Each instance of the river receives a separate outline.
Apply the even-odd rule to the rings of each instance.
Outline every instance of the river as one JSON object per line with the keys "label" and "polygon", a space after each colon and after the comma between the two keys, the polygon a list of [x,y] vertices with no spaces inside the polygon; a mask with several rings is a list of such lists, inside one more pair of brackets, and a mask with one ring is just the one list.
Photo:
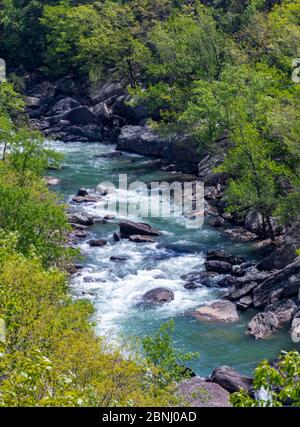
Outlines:
{"label": "river", "polygon": [[[178,349],[200,353],[199,358],[188,365],[199,375],[205,376],[211,373],[213,369],[221,365],[228,365],[235,368],[242,373],[250,374],[257,363],[264,358],[274,359],[282,349],[289,350],[292,346],[289,334],[283,329],[266,341],[255,341],[246,335],[247,324],[253,312],[242,314],[238,323],[227,325],[202,323],[184,314],[204,303],[218,299],[221,291],[216,288],[202,288],[195,290],[186,290],[181,276],[187,273],[204,270],[205,253],[210,249],[224,249],[234,254],[245,255],[250,259],[255,259],[255,253],[250,244],[232,242],[218,229],[212,227],[207,219],[202,229],[188,229],[183,222],[175,218],[146,218],[139,221],[148,223],[164,231],[157,244],[138,244],[127,241],[114,242],[113,233],[118,230],[118,218],[111,223],[91,226],[89,238],[81,241],[79,245],[84,258],[84,270],[72,279],[71,285],[74,298],[88,298],[94,303],[95,311],[96,332],[121,345],[133,337],[153,333],[163,323],[170,319],[175,319],[175,345]],[[100,182],[109,181],[118,184],[120,174],[127,173],[129,182],[140,180],[144,182],[176,180],[176,174],[158,169],[151,160],[144,157],[127,154],[117,157],[109,157],[116,147],[112,144],[72,143],[53,142],[49,144],[64,155],[63,169],[51,174],[62,180],[57,189],[68,203],[81,187],[93,190]],[[138,303],[142,295],[147,291],[158,287],[166,287],[174,290],[175,298],[171,303],[156,308],[146,308]],[[109,244],[102,248],[91,248],[86,241],[95,238],[103,238],[108,240]],[[83,207],[90,213],[101,216],[106,214],[101,203]],[[111,262],[110,256],[126,257],[126,262]]]}

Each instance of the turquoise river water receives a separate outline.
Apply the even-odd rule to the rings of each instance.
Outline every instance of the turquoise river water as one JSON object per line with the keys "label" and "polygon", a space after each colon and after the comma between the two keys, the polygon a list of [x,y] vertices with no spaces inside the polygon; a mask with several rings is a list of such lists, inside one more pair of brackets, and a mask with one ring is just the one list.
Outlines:
{"label": "turquoise river water", "polygon": [[[219,299],[220,289],[204,287],[193,291],[184,289],[184,281],[180,277],[189,272],[204,270],[205,253],[210,249],[224,249],[236,254],[244,254],[250,259],[256,258],[252,245],[232,242],[218,229],[213,228],[207,219],[202,229],[186,229],[184,222],[175,218],[130,218],[158,227],[163,233],[156,244],[138,244],[127,241],[114,242],[113,233],[118,230],[118,218],[111,223],[91,226],[89,238],[81,241],[79,245],[84,257],[84,270],[72,279],[72,290],[74,297],[89,298],[94,304],[97,333],[107,336],[111,340],[121,345],[131,337],[154,333],[162,323],[170,319],[175,319],[175,346],[179,349],[201,353],[199,358],[189,364],[198,375],[204,376],[210,374],[213,369],[221,365],[228,365],[237,369],[242,373],[250,374],[258,361],[267,358],[271,359],[277,356],[281,349],[287,350],[293,347],[289,334],[283,329],[266,341],[255,341],[246,335],[247,324],[253,312],[242,314],[238,323],[229,325],[202,323],[185,314],[205,302]],[[63,169],[52,173],[62,181],[57,189],[68,203],[81,187],[92,190],[101,182],[110,181],[117,184],[119,180],[119,174],[128,174],[128,182],[139,180],[148,183],[155,181],[176,181],[176,174],[157,169],[152,160],[140,156],[125,154],[118,157],[109,157],[116,150],[113,144],[71,143],[48,143],[64,155]],[[174,290],[175,298],[173,302],[154,308],[145,308],[138,303],[144,293],[158,287],[166,287]],[[90,213],[102,217],[108,213],[104,210],[103,202],[81,207]],[[105,238],[110,243],[104,248],[90,248],[86,241],[93,238]],[[110,262],[110,256],[126,257],[126,262]],[[136,197],[133,192],[129,197]]]}

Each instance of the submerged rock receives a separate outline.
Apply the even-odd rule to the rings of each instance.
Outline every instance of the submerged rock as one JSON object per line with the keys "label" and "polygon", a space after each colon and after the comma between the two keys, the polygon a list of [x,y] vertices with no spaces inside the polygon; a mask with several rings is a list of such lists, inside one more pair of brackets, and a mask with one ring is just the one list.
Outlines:
{"label": "submerged rock", "polygon": [[196,318],[197,320],[211,322],[230,323],[238,321],[239,318],[237,310],[235,305],[228,301],[219,301],[209,305],[205,305],[198,308],[194,311],[190,313],[192,317]]}
{"label": "submerged rock", "polygon": [[202,286],[210,286],[213,284],[213,280],[218,274],[214,272],[205,271],[202,271],[198,272],[192,272],[188,274],[181,276],[182,279],[187,281],[186,282],[184,286],[187,289],[194,289],[198,288]]}
{"label": "submerged rock", "polygon": [[44,180],[48,186],[56,186],[60,184],[60,180],[57,178],[50,176],[46,176],[45,175]]}
{"label": "submerged rock", "polygon": [[156,240],[149,236],[133,235],[132,234],[129,238],[130,241],[136,243],[156,243]]}
{"label": "submerged rock", "polygon": [[86,195],[88,196],[76,196],[72,198],[72,200],[73,202],[78,204],[87,203],[96,203],[101,200],[99,197],[91,195]]}
{"label": "submerged rock", "polygon": [[95,240],[91,240],[88,242],[89,246],[94,247],[103,247],[107,245],[108,244],[107,240],[102,239],[99,239]]}
{"label": "submerged rock", "polygon": [[149,304],[153,305],[166,303],[170,302],[175,299],[173,298],[175,297],[174,292],[169,289],[165,288],[157,288],[147,292],[142,298],[142,299],[145,304]]}

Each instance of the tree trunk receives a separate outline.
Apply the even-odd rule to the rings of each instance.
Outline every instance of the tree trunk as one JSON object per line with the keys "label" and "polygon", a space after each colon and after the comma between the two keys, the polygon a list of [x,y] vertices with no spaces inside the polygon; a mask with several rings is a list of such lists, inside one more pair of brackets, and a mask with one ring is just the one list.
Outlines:
{"label": "tree trunk", "polygon": [[273,228],[270,217],[269,215],[266,215],[266,221],[268,226],[269,234],[270,238],[272,242],[275,242],[275,236]]}

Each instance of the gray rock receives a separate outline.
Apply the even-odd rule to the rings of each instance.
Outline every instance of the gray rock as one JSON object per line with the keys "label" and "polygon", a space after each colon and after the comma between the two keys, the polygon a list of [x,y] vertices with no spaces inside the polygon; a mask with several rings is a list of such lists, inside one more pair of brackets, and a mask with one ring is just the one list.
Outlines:
{"label": "gray rock", "polygon": [[121,238],[128,238],[133,235],[150,236],[159,236],[160,234],[159,230],[156,229],[147,224],[141,223],[137,223],[130,221],[124,221],[119,223]]}
{"label": "gray rock", "polygon": [[297,308],[297,305],[290,299],[285,300],[279,301],[266,307],[264,311],[267,312],[273,312],[277,317],[280,324],[284,324],[290,322]]}
{"label": "gray rock", "polygon": [[294,343],[300,343],[300,307],[298,307],[294,314],[292,322],[291,331],[291,337]]}
{"label": "gray rock", "polygon": [[239,317],[236,307],[232,302],[226,301],[219,301],[212,304],[202,306],[198,308],[194,311],[189,314],[198,320],[203,321],[211,322],[230,323],[238,321]]}
{"label": "gray rock", "polygon": [[214,172],[215,168],[222,163],[224,158],[222,154],[214,155],[208,154],[200,160],[197,166],[199,179],[204,182],[206,186],[214,186],[218,184],[218,183],[222,183],[226,181],[227,175],[223,173],[218,173]]}
{"label": "gray rock", "polygon": [[248,309],[253,306],[253,300],[251,296],[247,296],[242,298],[237,302],[237,309],[241,311],[244,311]]}
{"label": "gray rock", "polygon": [[63,136],[63,140],[66,142],[79,141],[86,142],[84,141],[99,142],[103,140],[103,129],[99,125],[92,123],[91,124],[81,125],[74,125],[68,126],[65,130],[65,136]]}
{"label": "gray rock", "polygon": [[209,261],[205,262],[205,268],[209,271],[221,273],[225,273],[224,274],[232,272],[233,269],[231,264],[227,262],[221,261]]}
{"label": "gray rock", "polygon": [[233,265],[240,265],[244,263],[245,262],[245,258],[241,256],[238,256],[232,255],[222,250],[211,250],[213,251],[208,251],[206,259],[209,261],[213,260],[214,261],[223,261],[229,263]]}
{"label": "gray rock", "polygon": [[175,297],[173,291],[170,290],[166,288],[158,288],[148,291],[142,298],[142,299],[145,304],[149,304],[153,305],[167,303],[171,302],[174,298]]}
{"label": "gray rock", "polygon": [[131,235],[129,238],[130,241],[136,243],[156,243],[156,240],[149,236],[135,235]]}
{"label": "gray rock", "polygon": [[93,107],[92,111],[96,114],[98,118],[101,123],[108,123],[112,118],[112,113],[105,102],[101,102],[99,103]]}
{"label": "gray rock", "polygon": [[225,222],[225,220],[221,217],[219,217],[214,221],[213,225],[216,229],[217,228],[224,226]]}
{"label": "gray rock", "polygon": [[229,392],[224,389],[219,385],[215,383],[205,381],[205,380],[198,377],[194,377],[181,383],[179,386],[178,391],[179,396],[185,401],[192,407],[231,407],[230,400],[229,402],[230,396]]}
{"label": "gray rock", "polygon": [[87,107],[85,106],[80,106],[71,110],[62,116],[62,120],[67,120],[76,125],[85,125],[98,122],[97,116]]}
{"label": "gray rock", "polygon": [[86,195],[88,196],[76,196],[72,198],[72,200],[73,202],[78,204],[89,203],[96,203],[101,200],[99,197],[91,195]]}
{"label": "gray rock", "polygon": [[74,224],[86,225],[89,226],[94,224],[94,217],[91,216],[91,215],[80,213],[70,213],[72,214],[68,214],[67,216],[69,223]]}
{"label": "gray rock", "polygon": [[71,111],[71,110],[80,106],[79,102],[69,97],[60,100],[54,105],[48,114],[48,115],[53,116],[59,116]]}
{"label": "gray rock", "polygon": [[56,186],[60,184],[60,180],[58,178],[50,176],[46,176],[45,175],[44,180],[48,186]]}
{"label": "gray rock", "polygon": [[215,383],[219,385],[230,393],[238,392],[242,389],[248,392],[251,392],[253,385],[253,379],[247,376],[243,376],[233,369],[227,366],[221,366],[213,371],[212,375],[210,380]]}
{"label": "gray rock", "polygon": [[231,301],[236,301],[251,294],[251,292],[259,285],[255,282],[249,282],[242,287],[240,288],[232,288],[229,292],[229,294],[227,298]]}
{"label": "gray rock", "polygon": [[115,232],[114,231],[113,238],[115,242],[119,242],[121,239],[121,237],[119,233]]}
{"label": "gray rock", "polygon": [[184,286],[187,289],[194,289],[198,288],[202,286],[210,286],[214,283],[213,279],[217,276],[217,273],[205,271],[202,271],[198,272],[191,272],[180,277],[187,282]]}
{"label": "gray rock", "polygon": [[89,246],[94,247],[102,247],[106,246],[108,242],[106,240],[102,239],[99,239],[95,240],[91,240],[88,242]]}
{"label": "gray rock", "polygon": [[253,319],[249,322],[248,327],[249,334],[256,339],[265,339],[269,337],[273,332],[277,331],[280,325],[279,321],[276,315],[269,311],[267,312],[259,313],[253,317]]}
{"label": "gray rock", "polygon": [[118,139],[117,148],[119,150],[137,153],[142,155],[158,157],[163,157],[163,150],[169,146],[170,143],[171,142],[161,137],[154,131],[145,126],[133,126],[129,125],[122,128]]}
{"label": "gray rock", "polygon": [[247,215],[245,219],[245,228],[249,231],[255,234],[259,235],[263,233],[263,226],[262,215],[259,213],[251,210]]}
{"label": "gray rock", "polygon": [[244,276],[240,277],[234,278],[234,281],[233,286],[238,289],[244,287],[247,283],[251,282],[255,282],[259,284],[263,282],[271,276],[271,272],[260,272],[255,269],[257,268],[250,268],[246,273]]}
{"label": "gray rock", "polygon": [[117,82],[116,83],[112,82],[107,82],[101,87],[97,90],[94,91],[91,98],[93,103],[96,104],[101,102],[106,101],[109,103],[111,103],[117,98],[120,96],[125,94],[125,91],[121,84]]}
{"label": "gray rock", "polygon": [[296,252],[296,248],[294,244],[288,244],[283,247],[278,249],[272,253],[267,257],[257,264],[257,270],[266,270],[268,271],[273,270],[280,270],[290,264],[295,260],[297,256]]}
{"label": "gray rock", "polygon": [[224,231],[224,235],[225,233],[227,236],[233,240],[235,240],[241,242],[245,242],[254,241],[258,239],[258,236],[255,234],[251,232],[246,230],[242,227],[237,227],[239,228],[229,229]]}
{"label": "gray rock", "polygon": [[280,299],[292,297],[297,296],[300,288],[300,257],[298,257],[293,263],[287,266],[283,269],[273,274],[256,288],[253,293],[254,305],[257,308],[264,307],[275,302]]}

